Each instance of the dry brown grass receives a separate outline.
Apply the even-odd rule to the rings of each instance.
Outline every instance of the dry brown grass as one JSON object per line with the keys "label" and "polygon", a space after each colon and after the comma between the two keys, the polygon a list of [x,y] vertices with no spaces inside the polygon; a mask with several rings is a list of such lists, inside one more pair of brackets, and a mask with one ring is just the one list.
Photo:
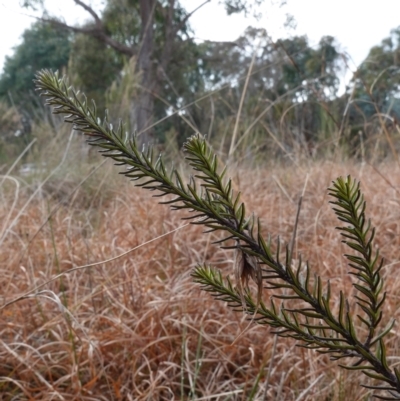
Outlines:
{"label": "dry brown grass", "polygon": [[[154,241],[148,242],[182,225],[181,215],[157,204],[150,194],[108,173],[107,167],[96,172],[99,189],[80,189],[67,200],[47,195],[59,190],[41,191],[23,208],[33,189],[21,180],[9,176],[2,185],[0,210],[2,235],[0,258],[2,303],[22,295],[60,273],[76,267],[112,258],[137,247],[127,255],[106,263],[73,271],[46,285],[29,296],[2,309],[0,317],[0,400],[248,400],[255,384],[254,399],[264,400],[266,371],[271,367],[267,400],[370,400],[369,391],[358,386],[367,378],[341,369],[325,355],[296,347],[293,340],[278,338],[275,354],[273,350],[274,337],[269,328],[254,325],[232,346],[232,342],[248,325],[243,314],[231,311],[224,303],[215,301],[191,281],[190,272],[196,264],[206,262],[218,267],[227,275],[233,271],[232,253],[212,245],[215,234],[203,235],[200,227],[189,225]],[[325,280],[330,279],[334,289],[352,293],[351,278],[342,255],[345,249],[335,228],[338,223],[328,204],[327,188],[336,176],[350,174],[361,180],[367,201],[367,212],[377,228],[377,242],[387,263],[384,273],[388,296],[384,321],[399,316],[398,251],[400,247],[400,177],[397,164],[379,165],[380,174],[369,165],[339,164],[326,162],[305,166],[240,171],[234,179],[242,192],[247,209],[262,217],[265,232],[288,241],[292,233],[298,199],[305,184],[305,175],[309,177],[300,217],[296,249]],[[387,348],[391,363],[397,364],[400,358],[396,325]],[[104,174],[115,183],[105,185]],[[57,207],[49,221],[49,212]],[[264,300],[271,295],[265,289]]]}

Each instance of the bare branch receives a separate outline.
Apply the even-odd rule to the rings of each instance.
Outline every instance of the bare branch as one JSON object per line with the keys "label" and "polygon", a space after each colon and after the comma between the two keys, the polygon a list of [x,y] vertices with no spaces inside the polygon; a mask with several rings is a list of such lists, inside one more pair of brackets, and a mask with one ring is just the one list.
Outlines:
{"label": "bare branch", "polygon": [[196,8],[185,16],[185,17],[176,28],[175,27],[174,34],[176,34],[182,28],[191,17],[192,15],[206,4],[212,1],[210,0],[206,0]]}
{"label": "bare branch", "polygon": [[105,30],[103,25],[96,24],[91,26],[85,27],[75,27],[67,24],[56,19],[49,19],[41,17],[33,17],[43,22],[51,24],[54,26],[64,28],[76,33],[81,33],[89,35],[97,39],[121,53],[131,57],[135,54],[135,49],[117,41],[112,38],[106,34]]}
{"label": "bare branch", "polygon": [[80,6],[86,11],[90,14],[91,14],[94,19],[95,19],[96,23],[102,25],[102,22],[100,18],[95,11],[91,7],[84,3],[80,0],[74,0],[75,3]]}

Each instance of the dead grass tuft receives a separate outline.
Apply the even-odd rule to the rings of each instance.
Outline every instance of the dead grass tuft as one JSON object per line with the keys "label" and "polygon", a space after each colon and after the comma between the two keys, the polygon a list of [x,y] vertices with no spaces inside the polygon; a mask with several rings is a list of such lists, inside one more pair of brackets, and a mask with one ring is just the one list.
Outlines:
{"label": "dead grass tuft", "polygon": [[[61,189],[53,182],[44,187],[52,196],[36,196],[24,207],[32,192],[22,180],[10,177],[4,183],[0,207],[1,223],[1,295],[3,303],[12,300],[60,273],[76,267],[113,258],[133,248],[138,248],[127,255],[93,267],[75,270],[48,284],[29,296],[2,309],[0,317],[0,400],[247,400],[253,392],[255,399],[264,400],[266,371],[271,366],[267,400],[367,400],[369,392],[358,385],[367,378],[340,369],[324,355],[297,347],[292,340],[279,339],[273,354],[274,337],[268,328],[254,325],[232,346],[233,342],[248,324],[243,315],[232,311],[222,302],[216,302],[191,282],[190,271],[196,264],[207,262],[222,269],[226,275],[233,273],[233,253],[212,245],[215,234],[203,235],[200,227],[188,226],[140,247],[137,247],[184,224],[180,215],[157,203],[145,192],[124,181],[111,186],[100,179],[101,189],[81,188],[65,201],[58,195],[75,187],[70,182]],[[328,204],[327,188],[336,176],[349,174],[361,180],[367,202],[367,211],[377,229],[377,242],[387,263],[384,273],[388,295],[385,320],[398,317],[400,300],[398,295],[399,279],[395,273],[400,245],[400,178],[397,165],[379,165],[379,172],[369,165],[337,164],[326,162],[307,167],[263,169],[239,172],[237,182],[248,210],[262,217],[265,232],[289,242],[294,223],[298,197],[302,193],[307,173],[309,177],[301,212],[295,248],[325,280],[330,279],[333,289],[352,293],[351,278],[341,254],[345,251],[335,227],[338,223]],[[388,355],[393,355],[391,362],[398,363],[399,353],[395,332],[388,345]],[[271,294],[264,290],[263,298],[267,300]]]}

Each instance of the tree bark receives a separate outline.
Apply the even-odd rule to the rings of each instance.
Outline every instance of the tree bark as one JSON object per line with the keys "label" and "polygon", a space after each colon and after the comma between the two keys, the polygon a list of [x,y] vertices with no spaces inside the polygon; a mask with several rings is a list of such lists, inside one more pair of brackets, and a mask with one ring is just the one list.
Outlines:
{"label": "tree bark", "polygon": [[132,124],[138,136],[138,140],[140,144],[145,144],[150,142],[154,139],[153,130],[150,128],[154,111],[154,99],[153,94],[156,89],[156,78],[154,68],[154,61],[152,57],[154,50],[154,16],[156,0],[140,0],[141,34],[141,43],[137,58],[137,64],[140,75],[141,86],[138,99],[132,103]]}

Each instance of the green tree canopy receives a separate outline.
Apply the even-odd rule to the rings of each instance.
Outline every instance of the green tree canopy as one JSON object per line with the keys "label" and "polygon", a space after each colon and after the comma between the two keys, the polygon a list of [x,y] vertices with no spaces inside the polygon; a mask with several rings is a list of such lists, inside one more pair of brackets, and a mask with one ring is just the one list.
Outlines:
{"label": "green tree canopy", "polygon": [[[206,86],[211,89],[223,88],[223,100],[218,105],[216,113],[234,120],[241,101],[242,94],[246,85],[246,99],[242,115],[247,117],[247,125],[251,126],[258,119],[262,125],[266,122],[270,125],[281,124],[283,115],[296,132],[301,132],[296,138],[302,137],[306,142],[314,141],[322,130],[334,129],[337,120],[327,114],[328,105],[324,111],[325,103],[331,103],[336,96],[339,85],[339,71],[343,68],[338,45],[332,37],[323,37],[316,46],[311,46],[306,36],[296,36],[274,42],[264,29],[249,28],[235,42],[205,43],[202,46]],[[251,78],[247,81],[244,77],[252,64]],[[203,114],[204,120],[210,112]],[[261,113],[265,118],[259,120]],[[256,56],[252,62],[254,52]]]}
{"label": "green tree canopy", "polygon": [[68,68],[73,80],[74,85],[82,89],[87,95],[89,99],[93,99],[101,110],[106,107],[106,91],[121,72],[122,68],[127,57],[122,55],[100,41],[90,36],[77,33],[71,45],[71,53]]}
{"label": "green tree canopy", "polygon": [[[104,9],[99,13],[83,0],[74,0],[76,4],[84,10],[91,19],[90,23],[82,27],[70,26],[56,18],[50,17],[45,12],[42,18],[54,26],[60,27],[95,38],[122,55],[137,58],[137,71],[140,75],[140,91],[132,102],[131,124],[141,136],[141,141],[148,142],[154,133],[151,129],[155,113],[158,108],[155,99],[164,99],[173,93],[177,100],[181,97],[178,90],[179,84],[171,79],[178,77],[188,78],[192,86],[197,80],[194,74],[183,67],[183,63],[187,63],[188,55],[195,47],[187,44],[194,41],[193,33],[190,29],[190,17],[200,8],[211,1],[207,0],[188,11],[183,8],[178,0],[106,0]],[[254,5],[261,5],[263,0],[223,0],[228,13],[255,11]],[[43,0],[25,0],[21,3],[27,7],[43,7]],[[169,101],[174,99],[165,99]]]}
{"label": "green tree canopy", "polygon": [[3,72],[0,77],[0,98],[9,99],[10,94],[14,102],[18,103],[23,103],[24,107],[28,107],[27,94],[31,93],[34,89],[33,79],[36,72],[43,68],[47,68],[55,70],[61,70],[67,66],[70,54],[71,33],[65,29],[58,29],[48,24],[44,24],[40,22],[36,22],[28,29],[23,32],[21,44],[15,47],[13,55],[6,57]]}
{"label": "green tree canopy", "polygon": [[397,119],[400,119],[400,102],[399,98],[400,88],[400,27],[392,30],[389,37],[385,38],[380,45],[372,47],[367,57],[358,69],[352,81],[351,90],[355,89],[355,100],[351,110],[352,117],[356,118],[357,114],[362,114],[363,118],[369,118],[379,111],[385,113],[395,115]]}

